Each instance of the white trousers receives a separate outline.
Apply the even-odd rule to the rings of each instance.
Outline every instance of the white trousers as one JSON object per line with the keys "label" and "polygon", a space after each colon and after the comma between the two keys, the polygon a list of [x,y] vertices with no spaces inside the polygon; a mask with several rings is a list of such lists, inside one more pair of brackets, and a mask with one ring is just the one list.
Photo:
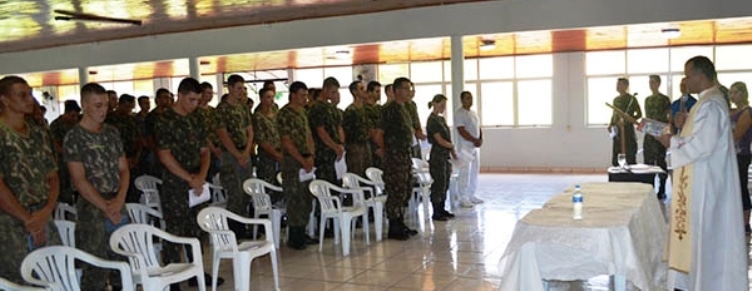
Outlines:
{"label": "white trousers", "polygon": [[473,159],[466,167],[460,168],[459,177],[459,199],[468,199],[474,196],[477,188],[478,180],[477,182],[479,171],[479,149],[474,147],[472,148],[459,148],[458,154],[463,151],[467,152],[472,154]]}

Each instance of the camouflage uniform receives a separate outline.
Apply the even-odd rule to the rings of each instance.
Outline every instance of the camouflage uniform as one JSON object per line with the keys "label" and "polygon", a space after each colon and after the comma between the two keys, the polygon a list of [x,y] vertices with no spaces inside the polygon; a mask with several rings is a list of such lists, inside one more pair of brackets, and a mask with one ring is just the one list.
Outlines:
{"label": "camouflage uniform", "polygon": [[[414,130],[416,132],[420,130],[421,126],[417,109],[417,104],[413,101],[409,101],[404,104],[404,106],[408,111],[411,123],[411,126]],[[411,145],[411,157],[413,158],[422,159],[421,149],[420,142],[416,140],[412,140],[417,144]]]}
{"label": "camouflage uniform", "polygon": [[[47,130],[27,122],[28,136],[24,137],[0,122],[0,177],[21,205],[31,213],[44,207],[47,203],[50,189],[47,180],[48,173],[57,169]],[[22,261],[30,251],[30,234],[26,232],[23,222],[0,210],[0,273],[1,277],[17,283],[24,283],[19,271]],[[60,245],[60,240],[54,225],[50,219],[47,229],[47,245]]]}
{"label": "camouflage uniform", "polygon": [[410,116],[406,108],[402,105],[396,102],[390,102],[383,106],[382,113],[382,127],[384,131],[384,138],[385,156],[383,165],[384,171],[385,192],[388,194],[386,204],[387,215],[389,219],[401,219],[404,213],[404,206],[411,193],[411,148],[413,132],[411,125]]}
{"label": "camouflage uniform", "polygon": [[[365,106],[367,115],[373,130],[374,129],[381,129],[381,110],[382,106],[380,104],[376,104],[372,105],[368,104]],[[370,144],[372,152],[372,167],[381,168],[381,158],[376,153],[377,148],[378,150],[378,145],[372,141],[370,141]]]}
{"label": "camouflage uniform", "polygon": [[[247,179],[252,178],[252,163],[249,158],[248,164],[243,167],[239,164],[238,160],[222,145],[223,152],[221,157],[220,176],[222,186],[227,190],[228,196],[228,200],[227,204],[230,211],[243,216],[248,216],[248,212],[247,208],[250,201],[250,196],[246,194],[242,188],[242,183]],[[234,105],[227,102],[220,104],[216,109],[218,128],[225,128],[238,151],[242,152],[245,148],[248,137],[246,131],[247,127],[252,126],[252,122],[248,108],[243,101]]]}
{"label": "camouflage uniform", "polygon": [[[633,95],[626,94],[613,99],[613,106],[638,119],[642,116],[638,101]],[[626,142],[626,146],[625,150],[626,158],[628,164],[636,164],[636,159],[637,145],[635,129],[633,124],[625,121],[624,126],[624,134]],[[618,166],[617,156],[621,151],[621,132],[613,139],[612,156],[612,166]],[[615,112],[612,116],[609,126],[617,125],[620,118]]]}
{"label": "camouflage uniform", "polygon": [[[141,133],[137,123],[135,117],[131,115],[114,112],[107,115],[105,122],[117,128],[120,133],[120,139],[122,143],[123,149],[127,159],[139,159],[138,155],[141,139]],[[130,175],[129,188],[126,199],[126,203],[139,203],[139,193],[135,187],[134,182],[135,178],[144,173],[135,169],[130,169]]]}
{"label": "camouflage uniform", "polygon": [[[308,222],[308,215],[312,207],[311,202],[312,198],[308,188],[310,181],[300,182],[299,175],[299,171],[303,166],[287,152],[285,150],[281,165],[283,185],[287,203],[288,224],[292,227],[305,227]],[[280,136],[288,136],[303,157],[309,157],[311,154],[308,147],[309,125],[305,110],[303,109],[297,112],[289,105],[285,105],[278,113],[276,120],[276,125]]]}
{"label": "camouflage uniform", "polygon": [[451,136],[445,118],[432,113],[429,117],[426,123],[428,140],[432,145],[430,152],[429,167],[430,175],[434,181],[431,186],[431,200],[434,205],[444,205],[445,201],[452,169],[449,162],[450,150],[438,144],[433,136],[437,133],[446,141],[451,141]]}
{"label": "camouflage uniform", "polygon": [[[182,117],[171,108],[167,108],[157,123],[157,129],[156,134],[158,142],[157,146],[158,150],[169,150],[181,168],[192,174],[199,174],[201,166],[201,149],[207,147],[206,135],[203,120],[199,112],[194,112]],[[190,187],[186,181],[165,169],[163,173],[163,184],[160,192],[163,205],[164,216],[168,232],[175,235],[185,237],[198,237],[200,233],[196,220],[196,216],[202,207],[188,208],[188,194]],[[164,250],[164,263],[175,263],[180,262],[180,250],[175,244],[168,244]]]}
{"label": "camouflage uniform", "polygon": [[[216,132],[217,127],[218,123],[216,115],[216,109],[212,107],[208,106],[205,108],[198,107],[196,110],[202,117],[205,130],[208,140],[216,147],[220,147],[221,143]],[[213,151],[211,154],[211,162],[208,174],[207,175],[207,181],[211,181],[212,178],[219,172],[220,166],[220,157],[216,155]]]}
{"label": "camouflage uniform", "polygon": [[[256,143],[260,145],[263,141],[271,144],[276,151],[281,152],[281,140],[277,129],[276,120],[276,114],[271,117],[265,115],[261,112],[256,112],[253,119],[255,127],[255,137]],[[279,163],[272,155],[259,146],[258,151],[258,161],[256,165],[256,173],[258,178],[272,184],[277,184],[276,177],[277,173],[279,170]]]}
{"label": "camouflage uniform", "polygon": [[370,145],[370,135],[371,125],[367,110],[365,106],[358,107],[353,104],[348,106],[344,114],[343,121],[343,127],[346,138],[346,161],[348,172],[356,174],[365,178],[365,170],[372,165],[371,157],[372,153]]}
{"label": "camouflage uniform", "polygon": [[[156,154],[156,149],[153,148],[146,152],[147,158],[144,158],[151,162],[149,166],[145,169],[141,169],[142,171],[150,174],[157,177],[161,177],[162,175],[163,167]],[[155,136],[157,120],[164,114],[157,109],[154,109],[148,113],[145,119],[145,126],[146,132],[145,136],[154,138],[155,144],[158,142]]]}
{"label": "camouflage uniform", "polygon": [[315,162],[317,179],[321,179],[336,185],[340,184],[336,176],[334,165],[337,158],[336,152],[327,146],[320,138],[317,133],[316,128],[323,126],[325,130],[329,135],[332,140],[336,143],[341,143],[341,138],[339,135],[338,127],[342,125],[342,117],[339,110],[332,104],[319,101],[312,105],[308,112],[308,118],[310,122],[310,128],[314,139],[315,149]]}
{"label": "camouflage uniform", "polygon": [[[64,155],[66,163],[79,162],[83,164],[86,178],[92,185],[104,200],[110,200],[116,197],[120,182],[119,171],[119,158],[124,156],[123,146],[120,133],[115,127],[105,124],[101,132],[93,133],[77,125],[66,135],[64,142]],[[106,225],[112,224],[105,216],[103,212],[86,199],[78,199],[76,206],[78,212],[76,232],[76,240],[78,248],[100,258],[114,258],[109,247],[109,237],[114,230]],[[84,265],[84,275],[82,279],[82,290],[99,290],[103,288],[106,276],[108,272],[101,268]],[[121,223],[128,220],[124,208],[121,212],[122,218]]]}
{"label": "camouflage uniform", "polygon": [[[73,205],[75,201],[76,197],[71,180],[67,165],[65,163],[63,157],[63,152],[56,153],[58,166],[58,173],[60,184],[60,194],[57,201]],[[54,145],[59,144],[62,146],[65,135],[78,123],[76,122],[65,122],[62,116],[60,116],[51,123],[50,130],[53,142],[53,149],[55,149]]]}
{"label": "camouflage uniform", "polygon": [[[644,164],[647,164],[660,166],[665,171],[667,171],[666,155],[666,147],[653,136],[647,134],[644,136],[643,147]],[[671,102],[667,95],[660,94],[649,96],[645,101],[645,111],[646,117],[655,120],[666,123],[668,124],[671,107]],[[666,174],[659,174],[660,184],[658,195],[661,196],[665,196],[665,183],[667,176]]]}

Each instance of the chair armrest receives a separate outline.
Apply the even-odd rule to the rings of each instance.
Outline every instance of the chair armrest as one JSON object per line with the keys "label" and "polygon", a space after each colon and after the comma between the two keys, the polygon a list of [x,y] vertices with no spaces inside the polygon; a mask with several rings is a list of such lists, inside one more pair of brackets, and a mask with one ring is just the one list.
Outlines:
{"label": "chair armrest", "polygon": [[238,222],[249,225],[263,225],[265,231],[267,231],[271,230],[271,221],[268,219],[256,219],[252,218],[236,217],[227,217]]}
{"label": "chair armrest", "polygon": [[80,252],[78,258],[92,265],[103,268],[111,269],[119,271],[122,283],[122,290],[135,290],[134,288],[132,275],[130,267],[127,263],[123,262],[109,261],[99,258],[84,252]]}

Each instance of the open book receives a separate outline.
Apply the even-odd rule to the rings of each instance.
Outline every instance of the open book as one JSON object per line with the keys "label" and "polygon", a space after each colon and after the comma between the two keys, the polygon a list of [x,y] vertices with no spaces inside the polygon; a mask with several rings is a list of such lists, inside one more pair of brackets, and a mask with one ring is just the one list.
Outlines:
{"label": "open book", "polygon": [[669,134],[670,132],[669,124],[647,118],[643,118],[637,128],[638,130],[650,135],[657,137],[661,136],[665,134]]}

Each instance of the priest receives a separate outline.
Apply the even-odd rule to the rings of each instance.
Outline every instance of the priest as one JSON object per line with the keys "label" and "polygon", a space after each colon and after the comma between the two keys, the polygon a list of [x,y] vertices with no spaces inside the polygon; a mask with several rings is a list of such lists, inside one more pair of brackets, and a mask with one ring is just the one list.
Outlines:
{"label": "priest", "polygon": [[748,290],[747,258],[744,234],[744,226],[739,218],[742,214],[742,206],[739,200],[740,188],[734,145],[732,140],[728,106],[719,88],[714,64],[707,57],[697,56],[687,61],[684,67],[689,93],[699,93],[699,99],[686,118],[680,135],[664,135],[660,139],[671,152],[671,165],[674,169],[669,240],[666,256],[670,270],[676,276],[675,287],[682,290],[701,291],[715,290],[736,291]]}

